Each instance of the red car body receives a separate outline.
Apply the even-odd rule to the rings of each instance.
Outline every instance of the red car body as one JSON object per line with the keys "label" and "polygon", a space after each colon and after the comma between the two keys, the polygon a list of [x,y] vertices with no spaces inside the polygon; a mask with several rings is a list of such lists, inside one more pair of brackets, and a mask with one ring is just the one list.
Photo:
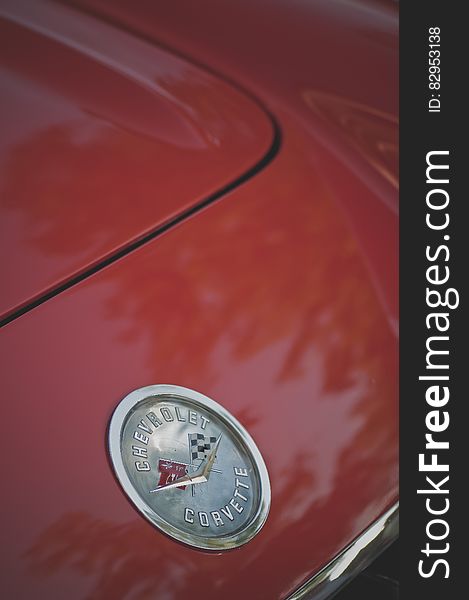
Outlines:
{"label": "red car body", "polygon": [[[0,595],[6,598],[201,598],[285,598],[325,565],[397,501],[397,222],[397,14],[390,2],[208,0],[171,2],[82,0],[75,3],[1,1],[2,207],[1,379],[2,385],[2,534]],[[272,507],[264,528],[248,545],[225,554],[209,554],[182,546],[158,532],[136,512],[115,480],[106,452],[106,428],[117,402],[132,389],[158,383],[176,384],[202,391],[225,406],[249,430],[266,460],[272,487]]]}

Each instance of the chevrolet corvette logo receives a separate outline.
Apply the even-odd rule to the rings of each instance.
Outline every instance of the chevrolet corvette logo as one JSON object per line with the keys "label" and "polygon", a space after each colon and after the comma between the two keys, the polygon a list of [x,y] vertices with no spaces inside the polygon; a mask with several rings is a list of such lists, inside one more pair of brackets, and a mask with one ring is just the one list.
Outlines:
{"label": "chevrolet corvette logo", "polygon": [[270,504],[270,485],[265,464],[253,440],[239,422],[223,407],[204,395],[189,389],[171,385],[153,385],[130,392],[119,404],[112,417],[109,430],[109,448],[117,476],[129,498],[145,517],[161,530],[176,539],[197,548],[220,551],[240,546],[257,534],[266,520]]}

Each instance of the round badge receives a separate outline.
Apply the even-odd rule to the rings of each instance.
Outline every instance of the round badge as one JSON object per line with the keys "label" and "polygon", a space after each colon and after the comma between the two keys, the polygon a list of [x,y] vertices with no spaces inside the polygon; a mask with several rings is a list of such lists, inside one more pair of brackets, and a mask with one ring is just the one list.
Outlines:
{"label": "round badge", "polygon": [[163,532],[179,541],[199,549],[212,550],[226,550],[240,546],[251,540],[259,531],[265,522],[270,506],[270,485],[266,466],[254,441],[241,424],[223,407],[205,395],[186,388],[172,385],[153,385],[133,391],[120,402],[111,419],[109,430],[109,446],[111,459],[118,479],[129,498],[146,518]]}

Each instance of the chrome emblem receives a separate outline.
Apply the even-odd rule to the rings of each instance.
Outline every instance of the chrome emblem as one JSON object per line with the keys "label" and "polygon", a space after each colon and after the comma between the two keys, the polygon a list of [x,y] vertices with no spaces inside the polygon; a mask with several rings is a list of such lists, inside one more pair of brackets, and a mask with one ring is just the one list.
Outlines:
{"label": "chrome emblem", "polygon": [[189,389],[172,385],[153,385],[133,391],[120,402],[112,416],[109,429],[109,447],[111,459],[118,479],[127,495],[144,516],[159,529],[173,538],[196,548],[208,550],[226,550],[243,545],[254,537],[265,523],[270,505],[270,485],[266,466],[256,445],[242,425],[224,408],[206,396]]}

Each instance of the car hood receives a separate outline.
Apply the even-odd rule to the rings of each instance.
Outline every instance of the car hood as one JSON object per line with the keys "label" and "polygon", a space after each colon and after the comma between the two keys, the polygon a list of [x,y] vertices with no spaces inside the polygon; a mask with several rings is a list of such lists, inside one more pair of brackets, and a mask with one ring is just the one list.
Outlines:
{"label": "car hood", "polygon": [[0,316],[5,316],[49,292],[203,202],[233,182],[261,160],[272,144],[273,130],[268,116],[250,99],[224,81],[154,45],[63,6],[31,2],[2,2],[1,15],[1,156],[0,253],[10,259],[2,261],[0,277],[3,283],[0,304]]}
{"label": "car hood", "polygon": [[[285,597],[327,564],[396,502],[398,453],[397,270],[397,220],[395,165],[395,84],[396,31],[384,3],[228,1],[129,2],[86,1],[88,16],[75,13],[78,22],[101,10],[104,31],[134,31],[132,38],[162,41],[240,83],[274,113],[281,130],[281,144],[254,175],[170,227],[157,227],[152,237],[124,256],[115,255],[93,272],[4,325],[0,341],[3,411],[1,469],[3,478],[0,526],[7,542],[1,549],[3,589],[19,599],[37,597],[77,599],[156,598],[175,600],[188,597],[270,600]],[[160,533],[137,512],[116,481],[106,453],[107,427],[116,405],[131,391],[151,384],[175,384],[205,393],[232,413],[251,434],[265,460],[272,487],[271,511],[263,528],[251,542],[234,551],[211,555],[179,544]],[[272,140],[269,120],[255,104],[244,99],[266,125],[259,157]],[[118,222],[128,222],[134,197],[128,192]],[[143,185],[153,186],[153,171],[147,171]],[[121,187],[135,182],[122,176]],[[52,229],[59,237],[61,221]],[[63,255],[69,256],[65,235]],[[145,52],[156,51],[149,41]],[[280,44],[284,30],[288,44]],[[210,160],[203,169],[210,174]]]}

